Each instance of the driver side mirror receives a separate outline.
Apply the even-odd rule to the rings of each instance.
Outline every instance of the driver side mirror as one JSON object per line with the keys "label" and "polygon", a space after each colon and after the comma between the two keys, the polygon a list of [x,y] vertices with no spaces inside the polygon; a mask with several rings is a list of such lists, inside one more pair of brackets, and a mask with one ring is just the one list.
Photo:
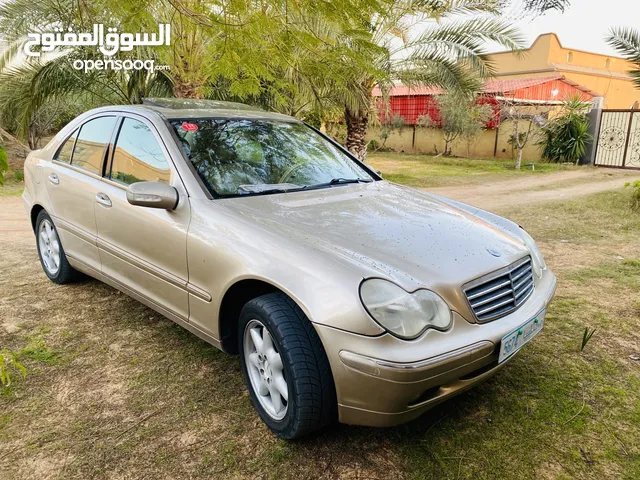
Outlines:
{"label": "driver side mirror", "polygon": [[128,186],[126,193],[127,201],[133,205],[152,208],[158,208],[168,210],[174,210],[177,206],[179,198],[177,190],[171,186],[161,182],[136,182]]}

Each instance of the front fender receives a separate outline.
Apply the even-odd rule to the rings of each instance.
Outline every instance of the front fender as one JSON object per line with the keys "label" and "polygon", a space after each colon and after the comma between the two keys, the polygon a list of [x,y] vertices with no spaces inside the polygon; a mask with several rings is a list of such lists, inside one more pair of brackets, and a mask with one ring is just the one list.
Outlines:
{"label": "front fender", "polygon": [[242,280],[258,280],[272,285],[292,298],[312,322],[364,335],[378,335],[385,332],[368,314],[360,302],[359,287],[363,277],[358,270],[323,253],[256,224],[250,224],[227,209],[218,207],[209,200],[192,200],[192,218],[187,241],[189,273],[189,282],[210,295],[210,301],[194,296],[190,297],[190,323],[218,338],[219,334],[219,315],[222,299],[231,286]]}

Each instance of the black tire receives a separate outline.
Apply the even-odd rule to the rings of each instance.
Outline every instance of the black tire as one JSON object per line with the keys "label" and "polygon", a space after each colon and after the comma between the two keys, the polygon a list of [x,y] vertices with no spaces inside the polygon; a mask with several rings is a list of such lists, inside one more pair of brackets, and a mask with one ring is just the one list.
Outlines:
{"label": "black tire", "polygon": [[[83,278],[83,275],[72,267],[68,261],[61,241],[54,223],[45,210],[41,210],[37,216],[35,229],[37,250],[41,265],[43,270],[49,279],[55,283],[60,284],[65,284],[77,281]],[[42,257],[40,246],[41,239],[39,234],[41,225],[46,219],[52,226],[58,238],[60,253],[60,263],[57,272],[52,274],[47,268]]]}
{"label": "black tire", "polygon": [[[307,435],[337,421],[337,403],[334,383],[329,362],[321,341],[311,323],[299,307],[283,293],[277,292],[258,297],[248,302],[241,311],[238,333],[239,350],[243,373],[252,402],[265,424],[279,437],[289,440]],[[287,412],[282,420],[275,420],[263,407],[258,399],[248,375],[244,351],[244,331],[249,322],[254,319],[258,320],[267,328],[282,359],[288,390]]]}

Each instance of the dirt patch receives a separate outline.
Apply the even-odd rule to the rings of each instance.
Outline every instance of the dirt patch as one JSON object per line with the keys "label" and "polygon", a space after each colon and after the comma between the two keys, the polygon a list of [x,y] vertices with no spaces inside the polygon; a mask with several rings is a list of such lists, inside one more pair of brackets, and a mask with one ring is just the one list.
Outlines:
{"label": "dirt patch", "polygon": [[492,210],[519,205],[554,200],[565,200],[623,187],[626,182],[640,180],[640,173],[631,170],[607,169],[589,169],[554,173],[547,173],[542,176],[529,177],[480,185],[452,187],[429,188],[427,191],[486,209]]}

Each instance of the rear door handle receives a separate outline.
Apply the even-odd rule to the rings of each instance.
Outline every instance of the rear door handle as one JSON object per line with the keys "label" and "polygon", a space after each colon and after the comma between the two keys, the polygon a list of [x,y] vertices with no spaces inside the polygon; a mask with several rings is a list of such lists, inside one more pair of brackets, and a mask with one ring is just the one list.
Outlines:
{"label": "rear door handle", "polygon": [[58,177],[55,173],[51,173],[48,177],[49,180],[52,184],[57,185],[61,182],[60,181]]}
{"label": "rear door handle", "polygon": [[106,207],[110,207],[112,206],[112,202],[108,196],[106,194],[102,193],[98,193],[95,198],[97,202]]}

